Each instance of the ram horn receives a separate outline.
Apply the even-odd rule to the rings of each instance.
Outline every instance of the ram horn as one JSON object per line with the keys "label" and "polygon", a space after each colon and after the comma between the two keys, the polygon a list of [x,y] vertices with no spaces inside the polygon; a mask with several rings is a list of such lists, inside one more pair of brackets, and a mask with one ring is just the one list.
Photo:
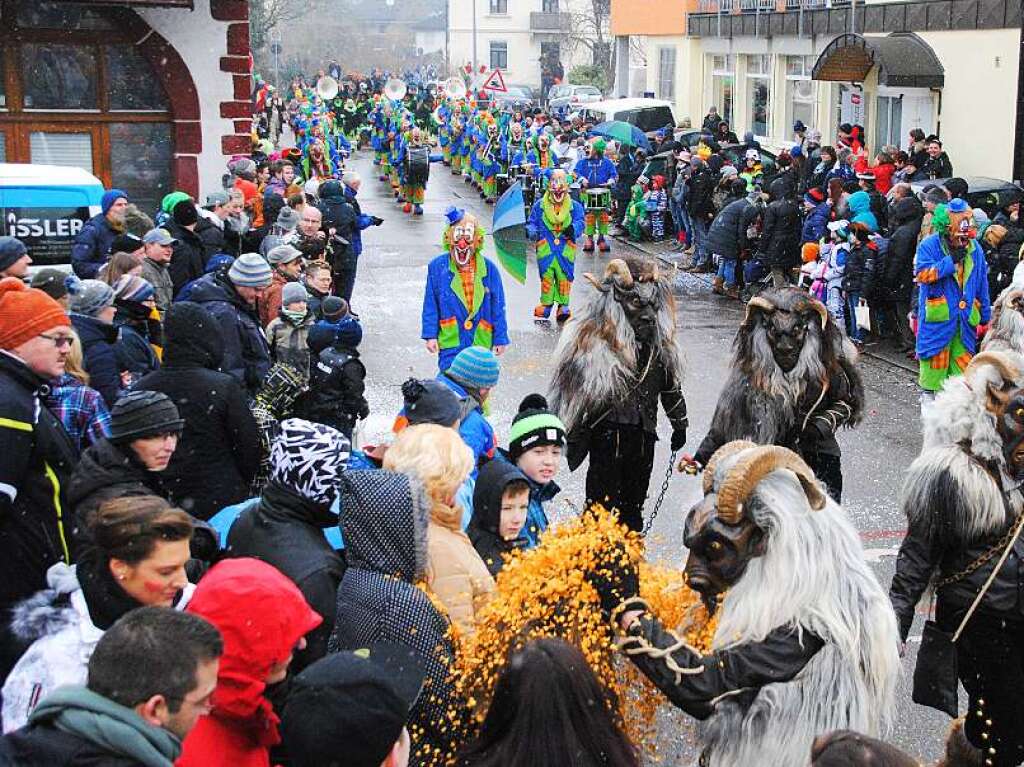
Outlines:
{"label": "ram horn", "polygon": [[815,299],[813,299],[808,301],[801,306],[801,311],[808,310],[814,311],[820,316],[821,322],[821,329],[824,330],[827,326],[829,316],[828,311],[824,304]]}
{"label": "ram horn", "polygon": [[761,480],[778,469],[787,469],[795,473],[803,489],[812,510],[819,510],[825,507],[827,497],[817,482],[812,470],[797,454],[787,448],[776,446],[759,446],[747,453],[729,470],[718,491],[717,504],[717,515],[724,523],[734,525],[739,523],[744,515],[744,504]]}
{"label": "ram horn", "polygon": [[605,280],[618,278],[616,279],[620,287],[627,290],[633,287],[634,280],[628,266],[624,260],[620,259],[613,259],[607,264],[604,275]]}
{"label": "ram horn", "polygon": [[752,309],[759,309],[771,314],[778,308],[767,299],[761,296],[754,296],[748,301],[744,320],[744,324],[750,319],[751,315]]}
{"label": "ram horn", "polygon": [[709,459],[703,470],[703,491],[706,496],[713,491],[715,471],[720,462],[744,450],[757,447],[756,443],[748,440],[735,440],[720,447]]}
{"label": "ram horn", "polygon": [[1021,375],[1017,368],[1004,353],[995,351],[983,351],[972,358],[963,374],[966,378],[983,366],[990,365],[996,368],[1005,381],[1016,381]]}
{"label": "ram horn", "polygon": [[588,280],[599,292],[608,293],[609,287],[600,281],[591,273],[588,272],[583,274],[584,279]]}

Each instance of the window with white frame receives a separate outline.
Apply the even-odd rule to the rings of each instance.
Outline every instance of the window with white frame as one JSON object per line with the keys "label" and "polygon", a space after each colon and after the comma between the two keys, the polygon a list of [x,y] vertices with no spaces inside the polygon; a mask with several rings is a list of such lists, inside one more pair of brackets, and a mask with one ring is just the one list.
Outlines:
{"label": "window with white frame", "polygon": [[809,128],[815,125],[815,116],[816,85],[811,76],[816,57],[812,56],[786,56],[786,115],[787,131],[791,131],[797,119]]}
{"label": "window with white frame", "polygon": [[499,15],[507,15],[508,10],[507,7],[507,0],[490,0],[489,4],[490,14]]}
{"label": "window with white frame", "polygon": [[712,102],[717,108],[722,119],[732,124],[734,109],[735,85],[735,60],[733,55],[711,55],[712,90],[711,94]]}
{"label": "window with white frame", "polygon": [[670,101],[675,101],[675,92],[676,50],[675,46],[659,47],[658,93],[658,98]]}
{"label": "window with white frame", "polygon": [[508,51],[507,42],[503,41],[491,41],[489,50],[490,56],[490,69],[507,69],[508,65]]}
{"label": "window with white frame", "polygon": [[769,55],[746,55],[747,93],[747,102],[749,118],[751,122],[749,129],[758,137],[768,137],[770,101],[770,73],[771,59]]}

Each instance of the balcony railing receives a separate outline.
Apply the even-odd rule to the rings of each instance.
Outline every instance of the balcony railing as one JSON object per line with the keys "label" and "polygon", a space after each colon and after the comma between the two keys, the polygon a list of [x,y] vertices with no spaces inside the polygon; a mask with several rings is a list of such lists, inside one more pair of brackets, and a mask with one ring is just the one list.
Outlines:
{"label": "balcony railing", "polygon": [[[778,9],[777,0],[698,0],[698,13],[731,13],[735,11],[744,13],[765,12],[772,12]],[[806,10],[850,6],[850,0],[784,0],[784,10],[799,10],[801,7]]]}
{"label": "balcony railing", "polygon": [[560,12],[531,12],[530,17],[530,26],[531,32],[538,33],[565,33],[570,31],[571,27],[571,18],[568,13]]}

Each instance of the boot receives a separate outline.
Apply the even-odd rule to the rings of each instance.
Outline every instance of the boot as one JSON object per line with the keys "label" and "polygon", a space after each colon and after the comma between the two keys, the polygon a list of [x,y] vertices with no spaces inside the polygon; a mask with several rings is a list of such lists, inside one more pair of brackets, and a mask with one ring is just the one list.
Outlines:
{"label": "boot", "polygon": [[496,198],[492,197],[487,197],[485,201],[487,205],[494,205],[496,202]]}
{"label": "boot", "polygon": [[606,253],[610,251],[610,247],[606,241],[603,235],[598,238],[597,244],[599,252]]}
{"label": "boot", "polygon": [[725,295],[724,282],[724,277],[717,276],[713,279],[712,288],[712,293],[719,295]]}
{"label": "boot", "polygon": [[732,286],[727,288],[726,289],[724,295],[728,298],[736,300],[740,300],[740,294],[739,290],[737,286]]}
{"label": "boot", "polygon": [[584,241],[583,252],[594,252],[594,243],[593,238],[589,235],[585,235]]}
{"label": "boot", "polygon": [[407,214],[411,212],[412,208],[412,207],[411,203],[407,202],[406,202],[402,208],[403,212]]}
{"label": "boot", "polygon": [[423,215],[423,210],[422,205],[418,204],[417,203],[414,207],[413,211],[414,215],[420,216]]}
{"label": "boot", "polygon": [[538,304],[534,310],[534,317],[537,319],[549,319],[552,306],[551,304]]}
{"label": "boot", "polygon": [[983,751],[972,745],[968,740],[964,732],[964,718],[958,718],[952,724],[947,739],[945,756],[937,763],[935,767],[982,767],[985,763]]}
{"label": "boot", "polygon": [[566,321],[570,318],[571,314],[570,310],[568,306],[559,306],[556,316],[556,322],[562,323]]}

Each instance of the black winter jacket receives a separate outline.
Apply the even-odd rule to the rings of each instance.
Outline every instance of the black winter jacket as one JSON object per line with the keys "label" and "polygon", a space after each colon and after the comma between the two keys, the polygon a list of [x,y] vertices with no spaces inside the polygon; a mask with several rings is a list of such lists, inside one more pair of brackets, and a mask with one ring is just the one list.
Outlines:
{"label": "black winter jacket", "polygon": [[102,395],[107,406],[111,407],[119,397],[121,392],[120,367],[117,357],[116,345],[118,340],[118,330],[112,325],[101,321],[93,317],[76,314],[69,314],[72,324],[79,336],[83,350],[84,367],[90,378],[90,386],[95,389]]}
{"label": "black winter jacket", "polygon": [[921,180],[926,180],[945,179],[953,176],[953,168],[950,160],[948,156],[945,152],[941,152],[935,159],[926,154],[925,158],[913,176],[912,180],[916,181]]}
{"label": "black winter jacket", "polygon": [[744,197],[727,204],[716,217],[708,232],[707,246],[710,253],[722,256],[727,259],[737,259],[742,251],[751,247],[751,242],[747,238],[747,228],[756,221],[761,209]]}
{"label": "black winter jacket", "polygon": [[769,203],[765,211],[758,252],[759,257],[771,268],[788,269],[798,264],[800,259],[801,224],[798,206],[792,199],[782,198]]}
{"label": "black winter jacket", "polygon": [[691,217],[710,223],[715,213],[713,198],[717,179],[705,163],[691,174],[687,182],[687,189],[686,204]]}
{"label": "black winter jacket", "polygon": [[198,223],[196,225],[194,233],[199,239],[203,246],[204,252],[203,264],[205,270],[205,265],[211,256],[224,252],[226,244],[224,230],[216,224],[200,214]]}
{"label": "black winter jacket", "polygon": [[880,262],[877,247],[872,243],[865,244],[855,243],[849,250],[842,280],[842,289],[848,293],[856,293],[861,298],[869,300],[873,299],[876,282],[875,275]]}
{"label": "black winter jacket", "polygon": [[249,304],[238,294],[226,274],[215,273],[201,278],[193,285],[190,297],[193,302],[201,304],[219,324],[224,344],[224,354],[220,369],[235,378],[245,389],[250,396],[254,396],[271,365],[270,350],[255,308]]}
{"label": "black winter jacket", "polygon": [[528,541],[524,536],[511,540],[505,540],[499,535],[500,530],[502,499],[506,486],[513,481],[527,481],[525,475],[511,462],[499,459],[490,461],[481,468],[476,479],[473,498],[473,514],[466,532],[491,575],[496,577],[503,567],[504,556],[527,547]]}
{"label": "black winter jacket", "polygon": [[[71,561],[71,521],[67,485],[78,457],[76,448],[60,422],[42,403],[49,386],[16,357],[0,351],[0,551],[5,553],[0,559],[0,612],[46,587],[46,570],[57,561]],[[0,658],[0,673],[5,675],[18,657],[7,657],[5,641]]]}
{"label": "black winter jacket", "polygon": [[329,347],[321,352],[318,359],[311,362],[309,390],[302,394],[295,404],[295,413],[300,417],[335,428],[350,437],[356,421],[368,417],[369,407],[364,396],[366,370],[357,350],[343,347]]}
{"label": "black winter jacket", "polygon": [[[909,524],[896,561],[896,569],[889,595],[899,623],[901,637],[905,640],[909,632],[919,600],[933,580],[940,581],[962,570],[996,545],[1021,510],[1020,493],[1011,491],[1010,518],[997,532],[972,538],[958,531],[963,521],[976,517],[980,512],[971,506],[970,498],[974,493],[959,484],[966,476],[974,482],[993,483],[992,474],[984,463],[970,455],[960,445],[937,448],[947,453],[941,459],[954,467],[954,471],[945,470],[926,486],[925,496],[914,499],[926,513],[918,513],[906,508]],[[1024,535],[1022,535],[978,606],[977,612],[1019,623],[1024,621]],[[976,597],[1002,553],[1002,548],[990,561],[962,579],[937,588],[937,615],[940,625],[952,632]],[[907,483],[911,483],[916,471],[925,470],[933,449],[924,452],[909,469]]]}
{"label": "black winter jacket", "polygon": [[993,301],[1011,283],[1014,269],[1020,262],[1020,252],[1024,243],[1024,229],[1016,227],[1007,227],[1007,232],[997,248],[993,248],[986,242],[982,242],[987,263],[991,297]]}
{"label": "black winter jacket", "polygon": [[259,503],[246,509],[233,524],[228,535],[228,554],[233,557],[254,557],[271,564],[296,583],[309,604],[324,620],[318,628],[306,635],[307,648],[296,653],[293,668],[295,673],[326,654],[329,637],[333,631],[338,588],[345,570],[343,558],[329,546],[322,530],[338,525],[338,518],[327,508],[315,504],[276,482],[271,482],[265,487]]}
{"label": "black winter jacket", "polygon": [[917,198],[907,197],[899,200],[891,207],[890,218],[893,226],[885,259],[878,283],[880,297],[884,300],[909,302],[912,293],[914,277],[913,266],[923,215],[923,208]]}
{"label": "black winter jacket", "polygon": [[65,732],[49,724],[34,724],[0,737],[0,767],[143,767],[136,759],[112,753],[78,735]]}
{"label": "black winter jacket", "polygon": [[174,502],[199,519],[207,520],[223,508],[248,498],[251,484],[259,466],[260,446],[258,427],[248,404],[245,391],[235,378],[218,370],[224,355],[224,343],[216,321],[200,304],[180,302],[173,305],[166,318],[167,339],[163,368],[145,377],[136,385],[136,389],[163,392],[174,401],[185,424],[176,450],[161,479]]}
{"label": "black winter jacket", "polygon": [[184,285],[203,276],[208,258],[206,247],[197,233],[177,224],[173,219],[166,224],[167,231],[178,241],[173,247],[173,252],[168,269],[172,279],[175,296]]}
{"label": "black winter jacket", "polygon": [[426,671],[426,687],[431,694],[419,696],[406,723],[413,735],[412,767],[433,763],[423,756],[424,749],[438,749],[442,754],[452,753],[462,734],[451,730],[448,710],[459,712],[465,706],[448,677],[456,653],[447,632],[450,622],[436,608],[427,594],[413,584],[425,578],[427,567],[427,532],[431,506],[421,486],[408,476],[385,471],[348,471],[342,475],[342,527],[348,567],[337,592],[337,611],[329,651],[352,650],[378,642],[400,645],[414,652]]}

